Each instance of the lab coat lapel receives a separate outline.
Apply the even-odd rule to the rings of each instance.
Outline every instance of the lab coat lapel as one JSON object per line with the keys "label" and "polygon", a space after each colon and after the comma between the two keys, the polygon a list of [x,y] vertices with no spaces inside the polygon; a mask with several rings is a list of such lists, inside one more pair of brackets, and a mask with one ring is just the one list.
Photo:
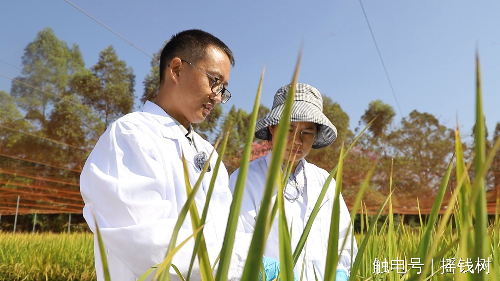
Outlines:
{"label": "lab coat lapel", "polygon": [[309,217],[320,194],[323,186],[322,185],[320,186],[318,182],[318,178],[315,173],[313,167],[309,167],[310,164],[306,161],[305,160],[304,167],[306,174],[307,183],[307,187],[306,191],[308,200],[307,204],[306,217]]}

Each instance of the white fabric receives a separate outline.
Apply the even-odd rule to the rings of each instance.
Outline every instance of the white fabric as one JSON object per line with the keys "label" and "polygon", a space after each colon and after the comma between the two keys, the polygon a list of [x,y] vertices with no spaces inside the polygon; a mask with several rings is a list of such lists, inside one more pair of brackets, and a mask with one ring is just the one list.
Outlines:
{"label": "white fabric", "polygon": [[[325,265],[331,218],[335,194],[335,182],[333,178],[326,194],[319,212],[314,222],[301,255],[294,269],[295,276],[300,279],[305,252],[305,259],[304,280],[315,280],[313,265],[319,280],[324,280]],[[289,227],[292,233],[292,251],[294,251],[329,173],[322,169],[304,160],[304,170],[307,183],[303,183],[302,171],[297,177],[299,184],[307,186],[302,197],[293,203],[285,200],[285,210]],[[253,233],[257,215],[259,211],[267,177],[267,173],[271,157],[271,151],[268,154],[251,162],[249,167],[240,216],[241,223],[240,228],[248,233]],[[340,196],[339,246],[340,259],[337,268],[349,272],[357,252],[357,246],[352,234],[352,227],[347,239],[344,249],[340,254],[340,249],[350,223],[350,215],[342,196]],[[265,255],[279,261],[279,249],[278,214],[276,216],[266,244]],[[234,191],[239,169],[231,175],[229,185],[232,192]],[[272,198],[273,204],[276,199],[276,192]],[[293,188],[289,183],[288,188]],[[353,241],[353,247],[350,246]]]}
{"label": "white fabric", "polygon": [[[194,163],[195,152],[189,144],[187,139],[173,119],[154,103],[147,102],[141,112],[133,112],[113,122],[99,140],[84,166],[81,176],[81,191],[85,204],[83,212],[86,220],[91,229],[95,234],[94,212],[104,242],[112,280],[128,281],[135,280],[152,266],[161,262],[164,258],[177,217],[187,198],[181,156],[183,150],[187,163],[190,182],[194,185],[200,174]],[[211,263],[213,264],[222,246],[232,196],[228,188],[228,176],[225,168],[222,164],[218,174],[204,230],[205,238]],[[173,262],[185,276],[188,268],[194,242],[192,238],[174,257]],[[196,205],[201,216],[213,171],[206,174],[195,199]],[[191,221],[188,214],[179,233],[177,245],[192,234]],[[198,149],[210,155],[213,149],[211,145],[194,132],[193,136]],[[239,260],[231,264],[230,277],[240,274],[244,257],[233,255],[233,260]],[[100,254],[95,242],[96,272],[99,280],[103,280],[103,272]],[[197,260],[191,280],[200,280]],[[217,153],[213,154],[211,161],[212,167],[216,167]],[[171,280],[179,280],[174,270],[170,269]],[[248,242],[237,241],[235,245],[246,246]],[[239,251],[246,256],[246,249]]]}

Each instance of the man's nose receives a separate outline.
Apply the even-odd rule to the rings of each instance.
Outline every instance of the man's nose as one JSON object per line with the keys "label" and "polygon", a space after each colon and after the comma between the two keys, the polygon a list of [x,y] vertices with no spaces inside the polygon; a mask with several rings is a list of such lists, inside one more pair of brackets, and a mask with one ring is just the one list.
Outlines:
{"label": "man's nose", "polygon": [[222,97],[223,96],[219,93],[218,95],[215,95],[213,92],[210,97],[211,97],[211,98],[214,102],[214,104],[221,103]]}

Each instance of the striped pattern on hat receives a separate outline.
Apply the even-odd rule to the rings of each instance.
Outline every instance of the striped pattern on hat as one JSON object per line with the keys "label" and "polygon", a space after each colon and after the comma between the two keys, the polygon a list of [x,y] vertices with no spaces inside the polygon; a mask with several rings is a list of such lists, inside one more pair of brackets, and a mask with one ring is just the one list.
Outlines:
{"label": "striped pattern on hat", "polygon": [[[291,122],[310,122],[318,124],[318,130],[317,135],[312,147],[314,149],[325,147],[333,143],[337,136],[337,129],[323,113],[323,102],[321,94],[317,89],[307,84],[297,82],[291,116]],[[279,124],[282,114],[290,85],[287,85],[280,88],[275,95],[272,110],[265,116],[256,122],[255,137],[265,140],[271,140],[271,135],[268,128],[270,126]]]}

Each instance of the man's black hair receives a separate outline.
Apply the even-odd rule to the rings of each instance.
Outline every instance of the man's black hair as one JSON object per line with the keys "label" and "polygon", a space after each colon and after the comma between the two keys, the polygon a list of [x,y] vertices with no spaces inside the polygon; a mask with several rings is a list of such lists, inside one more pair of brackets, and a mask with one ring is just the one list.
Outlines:
{"label": "man's black hair", "polygon": [[213,46],[225,52],[229,59],[232,66],[234,66],[235,62],[232,52],[221,40],[209,33],[198,29],[192,29],[183,31],[172,36],[172,37],[166,44],[161,53],[160,62],[160,85],[163,85],[165,70],[170,61],[176,56],[194,63],[205,58],[207,49]]}

